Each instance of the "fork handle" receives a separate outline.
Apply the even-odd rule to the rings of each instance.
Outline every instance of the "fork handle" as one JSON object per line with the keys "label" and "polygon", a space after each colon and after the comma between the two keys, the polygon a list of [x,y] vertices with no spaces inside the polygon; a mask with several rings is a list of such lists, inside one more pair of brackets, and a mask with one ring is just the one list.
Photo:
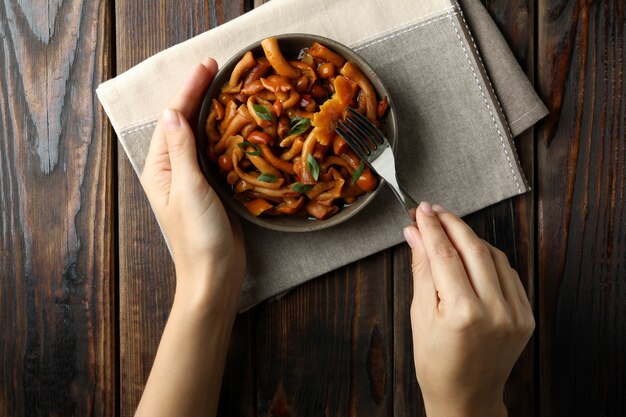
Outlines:
{"label": "fork handle", "polygon": [[415,211],[418,206],[418,204],[407,192],[397,179],[394,182],[388,181],[387,182],[400,202],[402,203],[408,215],[414,223],[415,220]]}

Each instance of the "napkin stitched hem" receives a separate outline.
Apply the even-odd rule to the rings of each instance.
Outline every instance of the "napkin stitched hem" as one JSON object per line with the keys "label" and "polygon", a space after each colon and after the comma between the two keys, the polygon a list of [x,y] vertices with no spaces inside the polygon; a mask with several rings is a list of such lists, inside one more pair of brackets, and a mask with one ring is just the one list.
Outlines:
{"label": "napkin stitched hem", "polygon": [[[130,134],[155,127],[158,122],[158,115],[151,119],[143,122],[138,125],[131,126],[119,132],[120,139],[125,138]],[[142,173],[145,160],[137,160],[137,158],[129,158],[130,162],[139,177]],[[130,141],[124,140],[120,140],[120,142],[125,151],[127,155],[131,154],[128,149]],[[152,131],[150,137],[153,133]]]}
{"label": "napkin stitched hem", "polygon": [[[484,103],[494,125],[512,176],[519,194],[529,191],[530,187],[521,167],[513,138],[512,132],[485,67],[472,34],[468,26],[458,1],[453,7],[446,9],[447,13],[442,16],[437,16],[426,21],[421,20],[407,27],[403,25],[393,33],[387,32],[386,36],[375,39],[370,38],[368,42],[359,46],[359,41],[352,48],[356,51],[360,51],[376,44],[402,35],[445,19],[450,19],[457,37]],[[455,16],[459,16],[459,19],[465,27],[468,40],[468,46],[480,66],[477,70],[473,64],[456,22]],[[494,104],[493,110],[481,83],[477,71],[479,72]],[[541,107],[537,105],[526,114],[522,115],[516,122],[530,115],[532,111]],[[504,137],[505,135],[511,148],[511,153],[506,146]],[[498,121],[506,130],[504,135]],[[510,153],[514,154],[512,159]],[[519,172],[519,177],[515,172]]]}
{"label": "napkin stitched hem", "polygon": [[[416,22],[415,24],[411,25],[407,28],[397,31],[388,35],[355,48],[352,48],[356,51],[358,51],[381,42],[383,42],[401,35],[408,33],[412,31],[437,22],[441,20],[447,19],[458,14],[458,12],[452,13],[448,12],[446,15],[434,18],[425,22],[423,21]],[[449,11],[454,10],[454,8],[448,9]],[[361,42],[355,43],[357,44]]]}
{"label": "napkin stitched hem", "polygon": [[[497,111],[501,124],[507,129],[508,135],[505,133],[513,154],[513,160],[520,175],[524,190],[521,187],[508,151],[506,147],[502,132],[498,124],[498,119],[492,110],[475,70],[460,33],[452,14],[449,15],[460,45],[462,48],[484,102],[494,124],[512,175],[518,190],[518,194],[522,194],[529,191],[530,187],[525,176],[520,163],[512,132],[490,78],[487,72],[471,31],[468,26],[467,22],[461,10],[460,19],[465,27],[469,40],[468,44],[480,65],[479,71],[485,84],[488,85],[492,99],[498,107]],[[537,105],[528,112],[531,112],[539,106]],[[526,116],[522,115],[516,122]],[[456,6],[460,8],[457,1]]]}
{"label": "napkin stitched hem", "polygon": [[[389,30],[372,35],[353,43],[353,45],[364,44],[352,49],[356,51],[367,47],[390,39],[436,22],[457,14],[460,6],[458,4],[451,7],[440,10],[421,17],[395,26]],[[455,13],[450,13],[455,10]],[[441,16],[440,15],[445,13],[445,15]]]}
{"label": "napkin stitched hem", "polygon": [[538,115],[545,115],[545,104],[542,102],[538,102],[535,106],[514,120],[513,122],[509,123],[510,127],[513,128],[519,124],[525,124],[528,122],[525,120],[530,119],[535,120]]}

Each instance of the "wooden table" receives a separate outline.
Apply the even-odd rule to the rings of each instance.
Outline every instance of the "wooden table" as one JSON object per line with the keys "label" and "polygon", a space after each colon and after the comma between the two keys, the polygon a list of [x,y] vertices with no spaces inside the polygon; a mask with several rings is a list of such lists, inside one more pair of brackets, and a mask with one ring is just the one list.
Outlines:
{"label": "wooden table", "polygon": [[[95,96],[94,87],[153,54],[233,18],[258,5],[256,1],[230,0],[48,1],[48,6],[29,1],[7,0],[0,6],[0,248],[2,281],[0,287],[0,416],[132,416],[145,382],[172,302],[175,272],[141,187]],[[527,73],[551,110],[551,116],[516,139],[523,166],[534,191],[473,214],[466,219],[480,235],[505,250],[522,277],[535,308],[538,329],[510,377],[505,396],[511,416],[626,416],[626,174],[626,86],[624,79],[625,3],[615,0],[599,2],[565,1],[488,0],[487,5]],[[424,416],[414,373],[408,310],[412,294],[407,248],[402,244],[303,285],[277,302],[260,305],[237,319],[223,386],[220,415],[299,416]]]}

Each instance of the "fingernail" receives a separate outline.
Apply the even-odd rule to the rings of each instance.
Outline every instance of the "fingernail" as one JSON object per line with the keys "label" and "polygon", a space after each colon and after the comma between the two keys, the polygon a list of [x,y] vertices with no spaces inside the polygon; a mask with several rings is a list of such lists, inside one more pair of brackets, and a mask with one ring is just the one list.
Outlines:
{"label": "fingernail", "polygon": [[435,204],[435,205],[432,206],[433,211],[434,211],[437,213],[447,213],[448,211],[446,208],[440,205]]}
{"label": "fingernail", "polygon": [[430,203],[426,202],[421,202],[419,206],[419,207],[424,214],[428,216],[434,216],[433,208],[432,207]]}
{"label": "fingernail", "polygon": [[417,240],[412,229],[413,228],[409,226],[404,228],[403,231],[404,236],[406,241],[411,248],[414,248],[417,244]]}
{"label": "fingernail", "polygon": [[206,57],[201,63],[205,68],[209,69],[213,66],[213,62],[216,61],[211,57]]}
{"label": "fingernail", "polygon": [[175,131],[180,128],[181,124],[178,114],[174,110],[168,109],[163,112],[163,121],[165,126],[168,131]]}

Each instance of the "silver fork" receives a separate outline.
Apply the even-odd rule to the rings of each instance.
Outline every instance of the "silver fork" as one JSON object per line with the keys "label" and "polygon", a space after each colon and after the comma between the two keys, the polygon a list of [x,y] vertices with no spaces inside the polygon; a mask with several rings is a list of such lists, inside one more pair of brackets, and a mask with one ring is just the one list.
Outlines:
{"label": "silver fork", "polygon": [[394,193],[403,205],[409,216],[413,220],[418,205],[399,182],[396,175],[395,161],[391,146],[383,133],[365,117],[352,108],[348,108],[348,112],[344,121],[339,121],[339,125],[335,130],[348,144],[363,161],[376,173],[383,178],[392,189]]}

